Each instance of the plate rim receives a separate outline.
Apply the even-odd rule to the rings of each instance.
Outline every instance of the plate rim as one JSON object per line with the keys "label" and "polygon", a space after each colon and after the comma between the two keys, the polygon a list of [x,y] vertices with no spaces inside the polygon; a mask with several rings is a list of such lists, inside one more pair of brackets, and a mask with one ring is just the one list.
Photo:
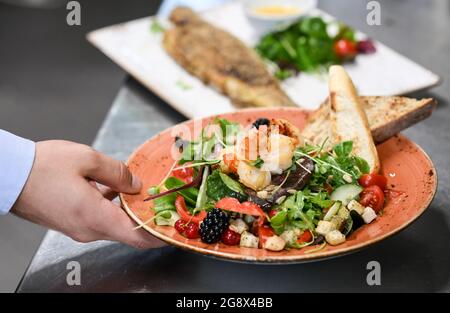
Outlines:
{"label": "plate rim", "polygon": [[[119,196],[122,208],[133,220],[138,225],[157,238],[171,245],[181,249],[224,260],[242,262],[264,264],[286,264],[312,262],[342,256],[356,252],[380,242],[398,233],[408,227],[420,217],[429,207],[433,200],[436,194],[438,186],[438,174],[435,166],[429,155],[416,142],[401,134],[396,134],[401,138],[407,140],[425,156],[431,166],[431,169],[433,173],[432,190],[427,200],[418,213],[398,227],[389,232],[370,240],[339,250],[331,251],[324,251],[316,253],[307,254],[303,254],[296,257],[291,255],[275,256],[268,256],[263,258],[259,258],[252,256],[231,253],[193,246],[186,242],[181,242],[160,233],[148,225],[143,225],[143,223],[132,210],[125,198],[123,193],[119,193]],[[209,119],[226,114],[238,114],[242,111],[248,112],[249,111],[254,112],[271,110],[301,111],[308,114],[313,111],[292,107],[283,107],[275,108],[249,108],[234,112],[218,114],[200,118],[190,119],[172,126],[161,131],[145,141],[134,150],[127,159],[126,164],[128,165],[145,145],[162,134],[169,131],[175,127],[194,121]]]}

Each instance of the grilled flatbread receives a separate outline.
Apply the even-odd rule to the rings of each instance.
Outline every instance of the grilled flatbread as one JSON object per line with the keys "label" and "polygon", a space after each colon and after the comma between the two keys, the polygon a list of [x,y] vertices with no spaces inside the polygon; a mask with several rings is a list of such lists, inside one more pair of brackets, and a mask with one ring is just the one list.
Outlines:
{"label": "grilled flatbread", "polygon": [[[435,100],[431,98],[417,99],[399,96],[360,96],[359,98],[367,117],[373,138],[376,143],[380,143],[388,139],[403,130],[429,117],[436,106]],[[302,136],[309,141],[316,144],[320,144],[327,138],[331,138],[330,103],[328,98],[322,104],[310,117],[305,127],[302,132]]]}
{"label": "grilled flatbread", "polygon": [[380,170],[380,163],[367,118],[364,110],[352,81],[342,66],[336,65],[330,67],[329,72],[329,83],[331,116],[331,126],[332,142],[336,143],[349,140],[353,141],[353,152],[367,161],[370,167],[371,172],[376,173]]}

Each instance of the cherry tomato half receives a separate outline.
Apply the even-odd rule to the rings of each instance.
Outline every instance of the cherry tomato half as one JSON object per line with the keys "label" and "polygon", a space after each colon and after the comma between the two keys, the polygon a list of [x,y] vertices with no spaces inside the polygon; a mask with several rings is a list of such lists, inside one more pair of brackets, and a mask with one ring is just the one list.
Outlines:
{"label": "cherry tomato half", "polygon": [[351,59],[356,56],[357,52],[356,44],[353,42],[347,39],[341,39],[337,41],[336,41],[334,45],[334,50],[338,57],[342,59]]}
{"label": "cherry tomato half", "polygon": [[172,175],[177,178],[184,181],[185,183],[189,183],[193,181],[194,171],[195,170],[191,167],[187,167],[189,168],[183,168],[177,169],[172,171]]}
{"label": "cherry tomato half", "polygon": [[371,207],[374,211],[378,213],[383,207],[384,203],[384,194],[382,190],[379,186],[375,185],[373,185],[368,187],[363,190],[360,196],[360,201],[359,201],[363,206],[367,206]]}
{"label": "cherry tomato half", "polygon": [[382,189],[383,190],[385,190],[387,185],[387,179],[385,176],[377,174],[365,174],[361,176],[359,180],[359,184],[364,187],[367,187],[371,186],[376,185]]}
{"label": "cherry tomato half", "polygon": [[308,230],[306,230],[298,237],[297,242],[300,243],[307,243],[311,241],[312,239],[312,235],[310,231]]}

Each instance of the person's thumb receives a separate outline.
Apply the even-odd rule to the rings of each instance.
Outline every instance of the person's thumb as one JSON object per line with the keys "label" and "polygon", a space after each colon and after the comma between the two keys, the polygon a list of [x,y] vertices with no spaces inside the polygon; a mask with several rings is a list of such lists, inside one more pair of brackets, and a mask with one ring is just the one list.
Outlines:
{"label": "person's thumb", "polygon": [[125,164],[109,157],[98,152],[95,151],[96,155],[92,162],[97,163],[88,165],[89,169],[87,175],[90,178],[108,187],[117,192],[130,193],[137,193],[142,189],[142,184],[139,178],[131,173]]}

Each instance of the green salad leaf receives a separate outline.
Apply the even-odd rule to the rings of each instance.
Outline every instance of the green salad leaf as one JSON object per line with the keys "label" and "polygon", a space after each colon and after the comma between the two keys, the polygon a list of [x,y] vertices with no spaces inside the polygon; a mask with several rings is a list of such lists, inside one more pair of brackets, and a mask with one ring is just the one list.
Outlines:
{"label": "green salad leaf", "polygon": [[246,201],[247,197],[242,188],[241,184],[219,170],[214,170],[210,176],[208,176],[207,181],[206,194],[207,192],[208,197],[216,201],[217,201],[225,197],[232,197],[237,199],[242,202],[242,201]]}
{"label": "green salad leaf", "polygon": [[157,213],[168,210],[176,210],[175,205],[176,194],[172,193],[155,199],[154,202],[153,210]]}
{"label": "green salad leaf", "polygon": [[323,216],[323,209],[329,207],[334,202],[329,199],[329,195],[325,192],[312,193],[309,189],[304,189],[286,198],[278,207],[278,209],[282,209],[270,220],[272,227],[278,235],[285,230],[294,227],[303,230],[314,230],[318,222]]}
{"label": "green salad leaf", "polygon": [[206,129],[203,129],[200,138],[197,140],[188,142],[183,145],[183,150],[179,164],[183,164],[187,162],[201,163],[206,162],[216,162],[215,157],[215,149],[217,144],[225,145],[232,143],[240,130],[240,125],[237,123],[231,122],[225,119],[217,118],[212,123],[220,126],[221,134],[214,133],[212,134],[207,134]]}
{"label": "green salad leaf", "polygon": [[229,144],[233,143],[235,137],[239,132],[241,128],[239,124],[239,123],[232,122],[222,118],[217,118],[213,121],[220,126],[222,133],[222,140],[225,144]]}
{"label": "green salad leaf", "polygon": [[[198,194],[198,189],[193,187],[189,187],[191,188],[184,189],[177,192],[178,194],[182,195],[185,199],[186,203],[188,207],[195,207]],[[172,189],[180,187],[186,184],[185,183],[185,182],[175,177],[170,176],[165,182],[165,187],[168,189]]]}
{"label": "green salad leaf", "polygon": [[301,18],[296,22],[289,26],[269,33],[262,37],[255,48],[258,53],[264,58],[274,63],[279,67],[275,74],[278,79],[285,79],[295,74],[300,71],[307,72],[319,72],[324,70],[332,64],[338,64],[343,63],[335,51],[334,45],[337,40],[344,39],[355,42],[355,33],[352,28],[342,23],[337,24],[337,35],[332,37],[329,33],[329,25],[335,22],[327,22],[320,17],[305,16]]}
{"label": "green salad leaf", "polygon": [[[315,168],[309,185],[311,189],[318,190],[323,189],[324,184],[327,183],[334,189],[338,187],[349,183],[349,181],[344,179],[344,175],[350,176],[353,182],[356,182],[361,176],[363,174],[369,173],[370,168],[368,164],[363,158],[352,155],[353,143],[352,141],[345,141],[334,146],[330,152],[324,151],[322,146],[307,145],[304,147],[297,149],[297,158],[310,157],[315,163]],[[315,154],[315,156],[310,155]]]}

